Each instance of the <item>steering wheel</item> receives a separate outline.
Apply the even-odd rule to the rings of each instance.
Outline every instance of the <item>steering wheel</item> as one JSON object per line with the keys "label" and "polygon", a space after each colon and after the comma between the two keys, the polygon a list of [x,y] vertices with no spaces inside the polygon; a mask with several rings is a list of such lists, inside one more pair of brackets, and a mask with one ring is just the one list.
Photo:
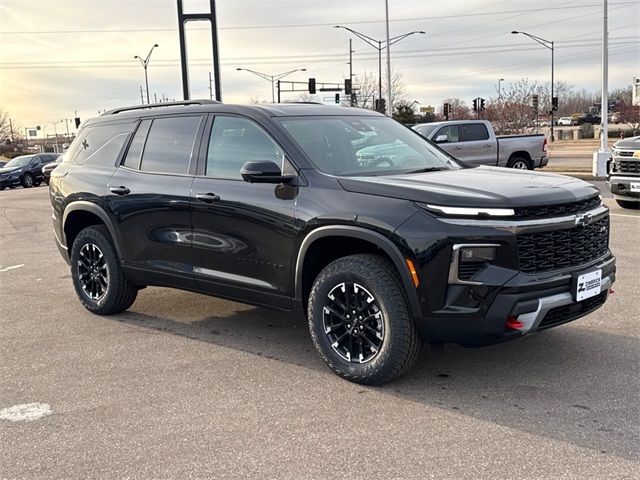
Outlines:
{"label": "steering wheel", "polygon": [[386,162],[389,166],[393,166],[394,164],[392,160],[390,158],[386,157],[382,157],[375,160],[374,161],[370,166],[374,167]]}

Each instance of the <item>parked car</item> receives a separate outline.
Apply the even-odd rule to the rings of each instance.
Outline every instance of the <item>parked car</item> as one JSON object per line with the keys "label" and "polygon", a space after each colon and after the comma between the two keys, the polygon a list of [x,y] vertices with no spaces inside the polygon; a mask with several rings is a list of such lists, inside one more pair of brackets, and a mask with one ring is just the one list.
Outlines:
{"label": "parked car", "polygon": [[432,141],[456,158],[472,165],[488,165],[531,170],[537,167],[544,167],[548,162],[546,149],[547,141],[543,134],[528,135],[496,136],[491,123],[484,120],[460,120],[416,125],[412,128],[426,138]]}
{"label": "parked car", "polygon": [[0,161],[0,168],[4,167],[6,165],[7,161],[1,160]]}
{"label": "parked car", "polygon": [[25,188],[29,188],[33,186],[38,186],[43,180],[42,167],[48,163],[53,162],[58,156],[54,154],[39,154],[35,155],[25,155],[16,157],[7,163],[4,167],[0,168],[0,191],[8,187],[12,188],[21,185]]}
{"label": "parked car", "polygon": [[63,161],[63,155],[60,155],[52,162],[45,164],[42,168],[43,179],[44,183],[48,185],[49,184],[51,172]]}
{"label": "parked car", "polygon": [[576,124],[576,123],[572,117],[562,117],[558,119],[557,125],[560,126],[572,126]]}
{"label": "parked car", "polygon": [[[172,105],[115,109],[85,123],[59,166],[51,173],[50,192],[54,233],[60,253],[70,265],[72,282],[83,307],[101,316],[121,312],[132,306],[140,289],[148,285],[172,287],[282,310],[306,313],[314,345],[330,368],[345,379],[365,384],[381,384],[404,374],[415,362],[423,340],[477,346],[512,340],[580,318],[604,304],[615,277],[615,259],[608,247],[609,215],[596,187],[577,178],[462,164],[441,149],[390,118],[368,110],[307,104],[235,106],[206,101],[189,101]],[[391,144],[396,155],[362,161],[361,151],[375,145],[382,149]]]}
{"label": "parked car", "polygon": [[621,207],[629,209],[640,209],[640,136],[628,138],[617,141],[612,147],[610,158],[607,167],[608,175],[607,180],[610,186],[611,191],[616,201]]}

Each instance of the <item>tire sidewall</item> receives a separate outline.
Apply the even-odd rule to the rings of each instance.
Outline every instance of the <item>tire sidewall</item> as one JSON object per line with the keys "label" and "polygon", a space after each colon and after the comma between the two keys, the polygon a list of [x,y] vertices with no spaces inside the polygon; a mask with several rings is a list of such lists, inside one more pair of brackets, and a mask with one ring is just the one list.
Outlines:
{"label": "tire sidewall", "polygon": [[[25,174],[24,174],[21,182],[24,189],[25,188],[30,188],[34,186],[34,180],[31,174],[27,173]],[[27,179],[31,180],[30,181],[30,185],[28,180]]]}
{"label": "tire sidewall", "polygon": [[510,168],[525,170],[520,168],[515,167],[516,164],[521,162],[526,165],[526,170],[532,170],[531,165],[531,164],[527,159],[519,157],[516,157],[510,161]]}

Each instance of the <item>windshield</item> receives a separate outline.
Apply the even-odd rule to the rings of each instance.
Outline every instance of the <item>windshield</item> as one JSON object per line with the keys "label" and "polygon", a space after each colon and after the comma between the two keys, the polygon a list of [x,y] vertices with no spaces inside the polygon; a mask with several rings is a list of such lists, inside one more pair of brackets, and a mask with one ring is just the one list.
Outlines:
{"label": "windshield", "polygon": [[15,167],[22,167],[28,165],[31,160],[34,156],[20,156],[15,158],[8,162],[5,166],[6,168]]}
{"label": "windshield", "polygon": [[281,118],[281,123],[294,140],[313,162],[318,169],[325,173],[340,176],[401,174],[411,172],[461,168],[453,158],[401,124],[387,117],[369,116],[347,116],[341,117],[320,116],[316,117],[299,117]]}

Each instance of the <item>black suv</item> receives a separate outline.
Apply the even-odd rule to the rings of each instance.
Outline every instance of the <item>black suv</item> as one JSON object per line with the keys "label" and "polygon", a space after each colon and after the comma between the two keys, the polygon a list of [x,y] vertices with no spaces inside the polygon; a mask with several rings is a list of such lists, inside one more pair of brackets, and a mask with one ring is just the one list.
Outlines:
{"label": "black suv", "polygon": [[367,110],[307,104],[240,106],[196,101],[111,110],[86,123],[52,175],[50,184],[54,230],[59,249],[70,265],[74,286],[84,307],[101,315],[118,313],[132,306],[139,289],[149,285],[173,287],[283,310],[298,310],[307,314],[312,338],[323,360],[338,374],[356,383],[381,384],[406,372],[417,358],[422,340],[476,346],[511,340],[579,318],[603,305],[615,277],[615,260],[608,247],[609,215],[596,188],[580,180],[544,173],[463,165],[418,134],[387,117]]}
{"label": "black suv", "polygon": [[42,171],[43,166],[55,161],[58,155],[54,154],[38,154],[34,155],[25,155],[16,157],[0,168],[0,191],[8,187],[14,188],[21,185],[25,188],[36,186],[43,182],[44,178]]}

